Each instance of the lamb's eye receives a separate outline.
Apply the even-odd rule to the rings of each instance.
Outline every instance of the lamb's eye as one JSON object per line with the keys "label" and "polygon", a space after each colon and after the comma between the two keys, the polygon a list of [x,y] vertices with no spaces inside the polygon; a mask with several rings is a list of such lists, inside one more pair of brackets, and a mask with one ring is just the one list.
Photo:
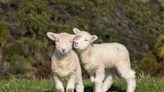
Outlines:
{"label": "lamb's eye", "polygon": [[85,41],[88,41],[86,38]]}
{"label": "lamb's eye", "polygon": [[59,40],[55,41],[58,42],[59,42]]}
{"label": "lamb's eye", "polygon": [[70,44],[72,41],[69,41]]}

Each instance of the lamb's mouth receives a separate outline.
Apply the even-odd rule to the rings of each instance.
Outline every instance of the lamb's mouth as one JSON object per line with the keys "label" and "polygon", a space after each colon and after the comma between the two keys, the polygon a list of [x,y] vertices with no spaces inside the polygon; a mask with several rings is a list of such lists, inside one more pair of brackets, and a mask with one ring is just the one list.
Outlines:
{"label": "lamb's mouth", "polygon": [[74,48],[78,48],[78,46],[76,45],[74,45]]}
{"label": "lamb's mouth", "polygon": [[66,54],[66,52],[61,52],[61,54]]}
{"label": "lamb's mouth", "polygon": [[74,47],[77,47],[77,44],[74,43],[74,45],[73,43]]}
{"label": "lamb's mouth", "polygon": [[65,54],[67,53],[63,52],[65,53],[62,52],[60,53],[64,55]]}

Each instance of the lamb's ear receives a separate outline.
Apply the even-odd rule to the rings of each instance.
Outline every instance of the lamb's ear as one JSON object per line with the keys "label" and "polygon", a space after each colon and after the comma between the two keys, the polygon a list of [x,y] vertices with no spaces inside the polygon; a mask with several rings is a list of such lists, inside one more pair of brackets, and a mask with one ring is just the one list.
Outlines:
{"label": "lamb's ear", "polygon": [[74,35],[73,41],[75,41],[81,38],[83,36],[79,35]]}
{"label": "lamb's ear", "polygon": [[73,28],[73,32],[76,34],[77,34],[81,31],[79,29],[75,28]]}
{"label": "lamb's ear", "polygon": [[56,34],[52,32],[47,32],[47,34],[48,38],[49,38],[54,41],[55,41],[57,34]]}
{"label": "lamb's ear", "polygon": [[98,39],[98,36],[96,35],[92,35],[91,41],[93,42]]}

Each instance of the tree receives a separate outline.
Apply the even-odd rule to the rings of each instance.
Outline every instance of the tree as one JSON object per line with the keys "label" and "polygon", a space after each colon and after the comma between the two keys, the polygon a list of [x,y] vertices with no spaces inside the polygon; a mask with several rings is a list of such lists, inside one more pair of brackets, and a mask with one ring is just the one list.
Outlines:
{"label": "tree", "polygon": [[110,43],[112,41],[112,37],[117,34],[117,31],[115,29],[111,28],[110,28],[108,29],[107,30],[107,34],[110,35]]}
{"label": "tree", "polygon": [[18,13],[16,15],[17,22],[21,24],[20,25],[24,28],[24,31],[22,33],[22,38],[23,36],[24,35],[28,35],[28,34],[33,36],[35,39],[37,35],[43,35],[47,32],[49,25],[50,15],[51,11],[48,8],[48,2],[44,0],[24,0],[26,1],[22,1],[19,5],[18,9]]}

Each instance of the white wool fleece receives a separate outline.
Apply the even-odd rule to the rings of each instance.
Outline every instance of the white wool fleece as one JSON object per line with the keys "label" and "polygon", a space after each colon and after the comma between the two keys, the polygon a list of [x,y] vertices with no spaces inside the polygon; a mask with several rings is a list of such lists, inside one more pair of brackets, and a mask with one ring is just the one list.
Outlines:
{"label": "white wool fleece", "polygon": [[[114,74],[115,76],[114,69],[116,68],[124,79],[126,80],[128,85],[127,90],[127,92],[134,92],[136,84],[135,79],[135,71],[131,69],[129,54],[128,50],[127,49],[124,45],[117,43],[108,43],[96,44],[92,44],[94,41],[98,39],[99,38],[95,35],[92,35],[85,31],[80,31],[79,29],[75,28],[73,30],[75,34],[81,35],[81,38],[75,41],[74,46],[78,51],[80,53],[80,57],[84,67],[89,73],[90,75],[90,79],[93,84],[95,92],[106,92],[111,86],[114,80]],[[103,79],[104,80],[104,84],[103,81]],[[105,78],[105,81],[104,79]]]}
{"label": "white wool fleece", "polygon": [[55,86],[56,92],[64,92],[64,90],[63,81],[67,81],[67,85],[66,92],[72,92],[74,91],[74,87],[76,87],[76,91],[79,92],[84,92],[84,88],[82,79],[82,75],[81,68],[77,54],[72,50],[72,47],[73,41],[78,39],[82,36],[76,35],[71,35],[67,33],[63,33],[57,34],[50,32],[48,32],[47,35],[51,40],[55,41],[55,51],[52,56],[51,59],[51,66],[53,77],[55,84]]}

